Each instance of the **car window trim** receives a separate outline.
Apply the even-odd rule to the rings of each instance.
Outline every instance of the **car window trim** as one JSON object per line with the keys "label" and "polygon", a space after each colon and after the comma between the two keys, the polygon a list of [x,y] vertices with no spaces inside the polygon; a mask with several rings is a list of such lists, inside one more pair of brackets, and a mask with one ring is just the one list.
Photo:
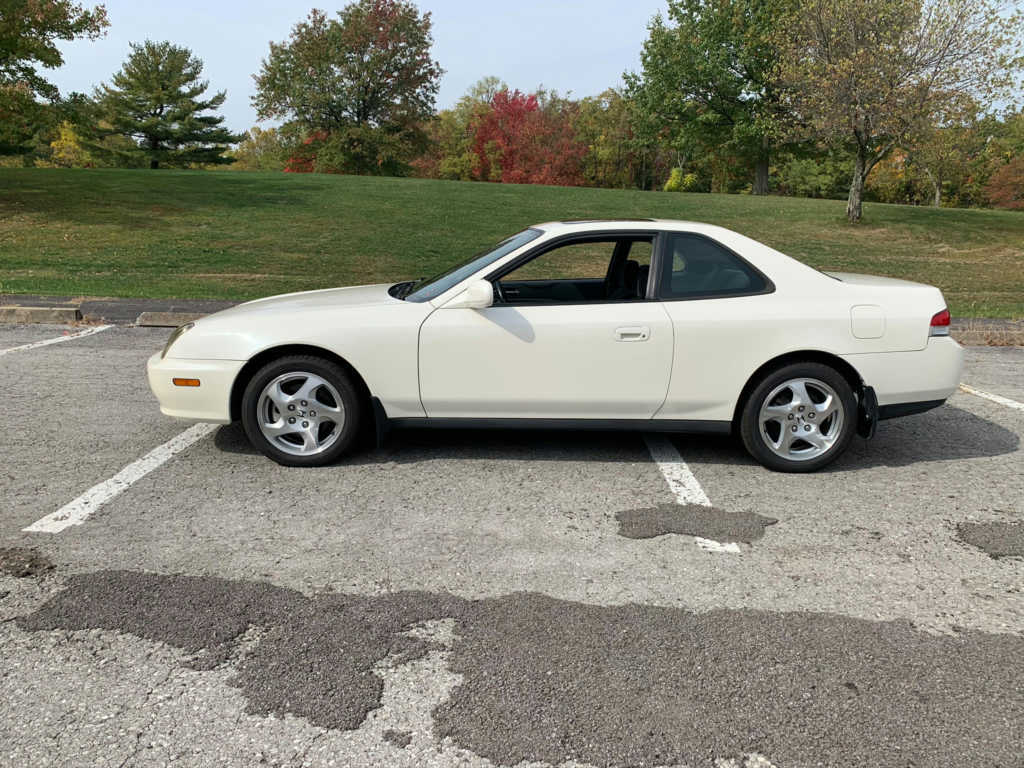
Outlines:
{"label": "car window trim", "polygon": [[[655,269],[655,259],[657,263],[657,273],[654,279],[653,294],[655,300],[663,302],[694,301],[768,295],[777,291],[773,281],[752,263],[727,245],[708,235],[690,230],[663,230],[660,245],[652,261],[652,273]],[[733,256],[763,280],[765,284],[764,289],[757,291],[725,291],[689,296],[674,297],[662,295],[664,264],[669,257],[668,251],[671,235],[688,235],[706,240],[721,248]]]}
{"label": "car window trim", "polygon": [[[525,252],[511,261],[482,277],[493,284],[522,266],[552,250],[574,242],[578,243],[626,240],[642,240],[651,242],[651,272],[654,272],[657,254],[660,250],[664,232],[657,230],[608,230],[590,231],[583,233],[569,233],[552,238]],[[494,304],[493,308],[508,307],[546,307],[587,305],[632,304],[657,301],[657,297],[651,299],[650,282],[649,276],[647,297],[634,299],[570,300],[535,302],[524,301],[520,302],[508,301]]]}

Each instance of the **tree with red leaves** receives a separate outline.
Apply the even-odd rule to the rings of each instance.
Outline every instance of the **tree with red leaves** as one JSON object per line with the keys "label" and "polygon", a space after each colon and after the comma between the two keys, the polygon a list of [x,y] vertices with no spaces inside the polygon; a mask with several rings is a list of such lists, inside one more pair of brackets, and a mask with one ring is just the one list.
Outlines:
{"label": "tree with red leaves", "polygon": [[283,171],[287,173],[312,173],[316,171],[317,150],[330,138],[326,131],[315,131],[304,139],[287,161]]}
{"label": "tree with red leaves", "polygon": [[588,148],[576,139],[571,112],[575,107],[569,102],[541,94],[526,94],[505,89],[496,93],[491,100],[490,109],[479,115],[473,126],[473,150],[478,158],[477,178],[481,180],[520,184],[542,184],[566,186],[578,186],[584,183],[581,164]]}
{"label": "tree with red leaves", "polygon": [[997,208],[1016,210],[1024,210],[1024,155],[1019,155],[997,169],[984,189],[991,205]]}

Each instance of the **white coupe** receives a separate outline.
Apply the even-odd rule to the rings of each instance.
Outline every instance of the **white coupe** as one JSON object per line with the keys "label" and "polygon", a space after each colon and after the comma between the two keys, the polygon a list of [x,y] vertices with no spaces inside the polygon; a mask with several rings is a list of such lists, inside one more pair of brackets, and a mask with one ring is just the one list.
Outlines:
{"label": "white coupe", "polygon": [[224,425],[240,419],[253,446],[272,459],[287,466],[323,466],[356,449],[359,434],[383,435],[390,426],[592,429],[737,434],[754,459],[777,471],[813,471],[838,458],[857,433],[870,438],[878,421],[940,406],[958,386],[963,364],[962,348],[949,336],[950,315],[938,288],[894,279],[818,271],[740,234],[708,224],[646,220],[551,222],[526,229],[434,278],[395,284],[301,292],[249,302],[180,327],[148,364],[149,381],[165,415]]}

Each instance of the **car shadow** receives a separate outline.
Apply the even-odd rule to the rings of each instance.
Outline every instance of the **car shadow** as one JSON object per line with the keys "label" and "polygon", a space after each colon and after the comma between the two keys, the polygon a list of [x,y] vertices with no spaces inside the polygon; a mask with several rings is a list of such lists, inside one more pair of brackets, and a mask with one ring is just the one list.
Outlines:
{"label": "car shadow", "polygon": [[[383,446],[377,449],[371,445],[338,464],[343,465],[406,463],[445,460],[500,461],[504,460],[626,462],[650,461],[650,455],[641,438],[642,433],[624,432],[539,430],[474,429],[397,429],[388,433]],[[247,439],[239,422],[218,429],[214,436],[214,446],[226,453],[258,455]]]}
{"label": "car shadow", "polygon": [[[834,463],[823,469],[822,473],[839,473],[881,467],[902,467],[930,461],[950,461],[994,457],[1015,453],[1020,445],[1020,435],[994,422],[953,406],[945,406],[927,413],[880,422],[874,439],[867,440],[856,436],[847,452]],[[757,465],[736,439],[725,437],[679,436],[673,440],[690,465],[710,464]]]}
{"label": "car shadow", "polygon": [[[390,432],[383,447],[370,449],[344,460],[343,464],[415,463],[450,459],[491,461],[510,460],[623,462],[650,461],[650,455],[642,439],[643,432],[403,429]],[[856,438],[847,453],[822,472],[842,472],[877,467],[901,467],[923,462],[992,457],[1014,453],[1020,446],[1020,436],[1005,427],[959,408],[947,406],[925,414],[882,422],[873,441]],[[728,436],[676,435],[672,438],[684,459],[692,465],[711,464],[756,466],[738,439]],[[226,453],[256,455],[239,423],[219,428],[214,437],[215,446]]]}

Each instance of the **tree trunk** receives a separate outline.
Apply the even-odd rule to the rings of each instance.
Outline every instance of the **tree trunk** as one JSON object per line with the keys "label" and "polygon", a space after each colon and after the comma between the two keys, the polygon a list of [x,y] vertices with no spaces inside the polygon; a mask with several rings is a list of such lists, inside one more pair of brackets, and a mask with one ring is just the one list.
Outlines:
{"label": "tree trunk", "polygon": [[926,167],[924,171],[933,187],[933,204],[936,208],[941,206],[941,200],[942,188],[941,181]]}
{"label": "tree trunk", "polygon": [[728,193],[728,170],[726,166],[714,156],[712,156],[711,163],[711,192],[723,194]]}
{"label": "tree trunk", "polygon": [[858,223],[862,216],[862,201],[868,166],[865,147],[858,146],[855,162],[855,166],[848,198],[847,216],[850,223]]}
{"label": "tree trunk", "polygon": [[756,162],[755,171],[755,178],[752,190],[753,195],[768,195],[770,190],[769,181],[769,165],[770,155],[768,137],[762,137],[761,152]]}
{"label": "tree trunk", "polygon": [[155,170],[159,168],[159,161],[156,159],[151,159],[150,164],[150,166],[149,166],[151,170]]}

